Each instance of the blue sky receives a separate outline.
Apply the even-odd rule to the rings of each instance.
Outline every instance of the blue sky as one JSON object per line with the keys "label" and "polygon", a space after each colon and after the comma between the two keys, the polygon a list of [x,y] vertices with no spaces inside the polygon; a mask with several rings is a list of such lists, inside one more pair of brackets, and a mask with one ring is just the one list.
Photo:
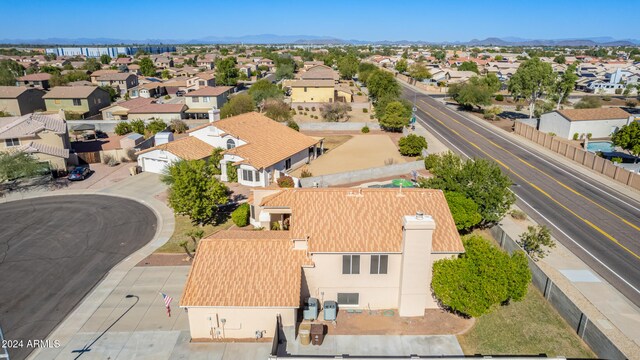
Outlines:
{"label": "blue sky", "polygon": [[288,35],[314,35],[335,37],[343,39],[372,40],[467,41],[474,38],[481,39],[488,37],[512,37],[550,39],[609,36],[619,39],[639,37],[638,27],[627,21],[629,14],[638,14],[638,0],[578,1],[573,0],[473,1],[462,0],[388,1],[325,0],[321,1],[249,0],[236,1],[222,0],[153,0],[105,0],[101,1],[61,0],[2,0],[3,19],[0,23],[0,39],[13,39],[103,37],[138,40],[151,39],[172,39],[185,40],[213,36],[235,36],[265,34]]}

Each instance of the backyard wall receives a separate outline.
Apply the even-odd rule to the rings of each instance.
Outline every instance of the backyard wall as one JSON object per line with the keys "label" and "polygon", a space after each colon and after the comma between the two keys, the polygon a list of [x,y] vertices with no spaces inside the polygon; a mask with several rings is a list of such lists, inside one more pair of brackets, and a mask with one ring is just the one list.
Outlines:
{"label": "backyard wall", "polygon": [[373,180],[385,177],[405,175],[409,174],[414,170],[424,170],[424,161],[416,161],[411,162],[391,165],[386,166],[353,171],[305,178],[300,179],[301,187],[313,187],[316,182],[320,187],[338,186],[358,182]]}
{"label": "backyard wall", "polygon": [[299,125],[301,131],[360,131],[364,126],[368,126],[370,130],[380,130],[379,124],[374,120],[370,123],[344,122],[318,122],[308,123],[300,122]]}
{"label": "backyard wall", "polygon": [[515,122],[514,132],[567,158],[591,169],[627,186],[640,190],[640,175],[628,171],[618,166],[615,166],[613,162],[595,155],[558,138],[537,130],[533,127],[519,122]]}

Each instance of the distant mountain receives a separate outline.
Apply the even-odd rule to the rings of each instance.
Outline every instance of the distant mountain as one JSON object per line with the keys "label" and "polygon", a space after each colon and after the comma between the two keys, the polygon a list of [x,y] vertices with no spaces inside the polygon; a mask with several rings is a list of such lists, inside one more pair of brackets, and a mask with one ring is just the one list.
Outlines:
{"label": "distant mountain", "polygon": [[32,39],[0,39],[0,44],[17,45],[60,45],[64,46],[83,45],[109,45],[132,44],[148,44],[152,45],[165,44],[297,44],[310,45],[314,44],[323,45],[361,44],[384,45],[408,45],[417,44],[483,46],[575,46],[640,46],[640,39],[616,39],[609,37],[598,37],[548,40],[540,39],[527,39],[515,37],[490,37],[482,40],[474,39],[467,42],[447,42],[396,40],[369,41],[352,39],[348,40],[325,36],[257,34],[259,35],[233,36],[209,36],[197,39],[186,40],[182,39],[151,39],[139,40],[108,38],[54,38]]}

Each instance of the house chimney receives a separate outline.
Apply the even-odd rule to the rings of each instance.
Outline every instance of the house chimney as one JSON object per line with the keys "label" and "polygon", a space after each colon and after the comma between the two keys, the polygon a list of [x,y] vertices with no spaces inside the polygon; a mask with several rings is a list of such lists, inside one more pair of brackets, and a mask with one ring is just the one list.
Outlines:
{"label": "house chimney", "polygon": [[399,315],[404,317],[419,316],[423,316],[424,312],[430,301],[431,295],[430,287],[432,276],[432,247],[433,233],[437,225],[431,215],[426,215],[422,212],[418,211],[415,215],[404,216],[403,221],[403,230],[402,253],[399,300]]}
{"label": "house chimney", "polygon": [[211,123],[215,121],[220,120],[220,110],[215,107],[208,111],[209,118],[209,122]]}

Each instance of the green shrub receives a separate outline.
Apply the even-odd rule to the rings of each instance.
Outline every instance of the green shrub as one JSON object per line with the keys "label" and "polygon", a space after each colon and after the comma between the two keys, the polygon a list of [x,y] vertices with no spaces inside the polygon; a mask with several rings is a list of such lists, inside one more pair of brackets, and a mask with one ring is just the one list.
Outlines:
{"label": "green shrub", "polygon": [[421,154],[422,149],[426,149],[428,145],[426,140],[424,137],[413,134],[409,134],[399,140],[399,150],[402,155],[407,156],[416,156]]}
{"label": "green shrub", "polygon": [[513,219],[520,220],[526,220],[527,216],[526,213],[520,210],[512,210],[510,214]]}
{"label": "green shrub", "polygon": [[611,161],[615,163],[622,163],[622,160],[624,160],[620,157],[615,157],[611,158]]}
{"label": "green shrub", "polygon": [[300,105],[298,105],[297,108],[298,111],[302,111],[303,109],[304,108]]}
{"label": "green shrub", "polygon": [[548,135],[552,136],[556,136],[557,134],[554,132],[548,132]]}
{"label": "green shrub", "polygon": [[432,169],[439,163],[440,157],[438,154],[429,154],[424,158],[425,168],[426,170],[430,170]]}
{"label": "green shrub", "polygon": [[311,171],[305,168],[306,169],[302,169],[300,177],[303,178],[313,177],[313,175]]}
{"label": "green shrub", "polygon": [[294,187],[294,183],[293,179],[289,176],[280,176],[282,177],[278,178],[277,183],[280,188],[292,188]]}
{"label": "green shrub", "polygon": [[236,226],[240,227],[244,227],[249,224],[250,208],[249,203],[244,203],[239,206],[232,212],[231,216],[232,220]]}
{"label": "green shrub", "polygon": [[367,133],[371,132],[370,131],[369,127],[365,125],[366,126],[362,127],[361,132],[366,134]]}
{"label": "green shrub", "polygon": [[638,103],[634,100],[627,100],[625,103],[627,107],[634,108],[636,107]]}
{"label": "green shrub", "polygon": [[168,100],[172,98],[171,97],[170,95],[166,95],[165,94],[164,99]]}
{"label": "green shrub", "polygon": [[357,93],[358,96],[362,96],[363,95],[362,92],[357,92]]}
{"label": "green shrub", "polygon": [[145,130],[147,131],[152,135],[154,135],[166,129],[167,128],[167,124],[163,121],[159,119],[152,119],[147,125],[146,123]]}
{"label": "green shrub", "polygon": [[118,135],[123,135],[133,132],[129,123],[125,121],[120,121],[115,127],[114,132]]}
{"label": "green shrub", "polygon": [[499,94],[495,96],[495,100],[498,101],[504,101],[504,96],[501,94]]}
{"label": "green shrub", "polygon": [[573,140],[578,140],[579,138],[579,132],[578,134],[577,132],[573,134]]}
{"label": "green shrub", "polygon": [[615,89],[615,94],[619,95],[622,94],[623,90],[622,88],[617,88],[619,89]]}
{"label": "green shrub", "polygon": [[362,111],[364,113],[368,113],[368,109],[367,108],[363,108]]}
{"label": "green shrub", "polygon": [[179,134],[184,133],[189,129],[187,124],[182,120],[175,119],[171,121],[170,127],[172,132],[177,133]]}
{"label": "green shrub", "polygon": [[519,104],[517,104],[516,107],[516,111],[521,111],[523,109],[523,105]]}
{"label": "green shrub", "polygon": [[315,112],[316,110],[315,106],[311,108],[312,109],[310,110]]}
{"label": "green shrub", "polygon": [[135,119],[137,120],[131,120],[129,123],[133,132],[140,134],[145,134],[145,125],[144,121],[140,119]]}
{"label": "green shrub", "polygon": [[603,101],[611,101],[612,99],[612,97],[608,95],[604,96],[602,98]]}
{"label": "green shrub", "polygon": [[290,120],[288,121],[287,121],[286,125],[290,128],[296,131],[299,131],[299,126],[295,121],[291,120]]}
{"label": "green shrub", "polygon": [[463,238],[465,252],[454,259],[444,259],[436,261],[433,266],[433,273],[432,288],[439,301],[445,306],[456,312],[469,316],[477,317],[490,312],[499,305],[513,301],[520,301],[526,295],[531,276],[526,255],[523,251],[517,251],[510,255],[493,245],[487,240],[480,236],[475,235]]}
{"label": "green shrub", "polygon": [[592,133],[587,133],[586,137],[590,140],[592,137]]}
{"label": "green shrub", "polygon": [[237,167],[232,164],[231,162],[227,162],[226,164],[227,180],[229,182],[234,183],[238,181]]}

